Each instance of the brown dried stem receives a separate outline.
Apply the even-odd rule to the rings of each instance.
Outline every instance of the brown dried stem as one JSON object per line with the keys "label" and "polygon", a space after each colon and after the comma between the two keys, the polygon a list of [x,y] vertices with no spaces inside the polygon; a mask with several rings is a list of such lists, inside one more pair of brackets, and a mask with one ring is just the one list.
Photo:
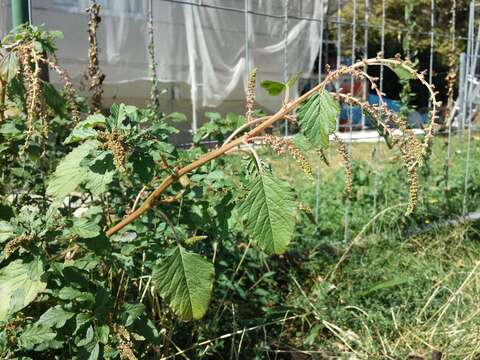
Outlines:
{"label": "brown dried stem", "polygon": [[0,78],[0,124],[2,124],[5,118],[5,109],[6,89],[6,81]]}
{"label": "brown dried stem", "polygon": [[[450,51],[448,56],[448,60],[449,70],[445,79],[447,83],[447,107],[445,115],[445,119],[450,123],[450,115],[453,110],[454,102],[453,95],[454,97],[454,87],[457,80],[456,52],[455,30],[456,26],[456,0],[453,0],[450,11],[451,12],[450,31],[451,38]],[[448,128],[451,124],[447,123],[443,125]]]}

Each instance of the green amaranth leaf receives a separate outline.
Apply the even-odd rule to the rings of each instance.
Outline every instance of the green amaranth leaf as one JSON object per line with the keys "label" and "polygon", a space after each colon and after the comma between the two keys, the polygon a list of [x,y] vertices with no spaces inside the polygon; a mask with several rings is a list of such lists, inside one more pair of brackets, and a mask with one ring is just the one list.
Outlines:
{"label": "green amaranth leaf", "polygon": [[262,249],[269,254],[279,254],[284,252],[293,235],[295,223],[295,205],[293,193],[288,184],[268,174],[260,174],[249,184],[250,192],[239,208],[240,213],[246,218],[246,229]]}
{"label": "green amaranth leaf", "polygon": [[82,292],[78,290],[71,287],[63,287],[59,292],[59,298],[63,300],[71,300],[77,298]]}
{"label": "green amaranth leaf", "polygon": [[5,80],[3,81],[9,82],[16,76],[19,70],[19,64],[18,60],[16,56],[13,52],[9,51],[0,61],[0,77]]}
{"label": "green amaranth leaf", "polygon": [[291,88],[298,80],[300,76],[300,73],[294,73],[290,79],[289,79],[285,85],[286,85],[286,88]]}
{"label": "green amaranth leaf", "polygon": [[123,309],[124,307],[125,326],[127,327],[131,325],[138,318],[145,312],[145,305],[141,303],[133,304],[126,303],[128,304],[124,304]]}
{"label": "green amaranth leaf", "polygon": [[210,300],[214,273],[214,266],[198,254],[186,251],[183,247],[178,246],[158,265],[154,268],[152,278],[154,284],[161,297],[166,301],[176,314],[184,320],[201,319],[207,311]]}
{"label": "green amaranth leaf", "polygon": [[48,30],[48,34],[53,38],[62,39],[64,39],[64,35],[62,31],[56,30],[51,30],[49,32]]}
{"label": "green amaranth leaf", "polygon": [[76,315],[76,327],[73,333],[74,336],[82,326],[90,322],[90,321],[95,318],[91,315],[87,313],[80,313]]}
{"label": "green amaranth leaf", "polygon": [[280,82],[273,81],[269,80],[263,80],[265,81],[261,81],[260,86],[266,90],[270,96],[276,96],[280,94],[287,88],[286,85]]}
{"label": "green amaranth leaf", "polygon": [[90,190],[93,196],[98,196],[103,193],[107,191],[107,186],[113,181],[114,171],[106,171],[103,173],[99,173],[92,171],[87,172],[87,177],[85,187]]}
{"label": "green amaranth leaf", "polygon": [[129,128],[124,126],[123,122],[127,117],[136,115],[137,110],[136,106],[126,105],[122,103],[120,104],[112,104],[110,111],[110,116],[107,122],[111,127],[121,129]]}
{"label": "green amaranth leaf", "polygon": [[114,165],[113,155],[107,151],[98,151],[93,152],[93,160],[90,156],[81,163],[82,166],[88,167],[88,171],[85,177],[85,187],[90,190],[93,196],[97,196],[106,191],[107,191],[107,186],[112,182],[116,169]]}
{"label": "green amaranth leaf", "polygon": [[82,218],[75,219],[71,230],[72,232],[82,238],[93,238],[99,235],[101,230],[100,226],[94,222],[90,219],[81,217]]}
{"label": "green amaranth leaf", "polygon": [[298,133],[293,136],[292,140],[294,144],[301,152],[306,153],[312,149],[313,147],[312,143],[301,133]]}
{"label": "green amaranth leaf", "polygon": [[94,339],[94,331],[92,326],[89,326],[86,333],[85,338],[84,338],[77,342],[77,346],[81,347],[84,346],[88,345],[92,343]]}
{"label": "green amaranth leaf", "polygon": [[99,356],[100,352],[100,349],[98,341],[94,346],[92,350],[90,351],[90,355],[88,359],[89,360],[97,360]]}
{"label": "green amaranth leaf", "polygon": [[97,337],[101,343],[106,344],[107,344],[109,339],[108,339],[110,332],[108,325],[99,325],[101,326],[97,326],[95,330]]}
{"label": "green amaranth leaf", "polygon": [[76,189],[85,179],[88,172],[88,168],[80,166],[82,161],[97,145],[98,141],[88,141],[73,150],[60,162],[48,183],[47,194],[58,198],[66,196]]}
{"label": "green amaranth leaf", "polygon": [[328,147],[329,141],[329,135],[335,130],[337,118],[340,113],[340,108],[338,103],[328,91],[323,90],[311,96],[300,108],[298,112],[298,116],[301,133],[315,146],[322,148]]}
{"label": "green amaranth leaf", "polygon": [[404,65],[399,64],[394,66],[389,66],[389,67],[397,76],[400,80],[409,80],[414,78],[414,76],[411,71],[407,69]]}
{"label": "green amaranth leaf", "polygon": [[88,139],[95,139],[97,136],[97,132],[93,127],[100,125],[104,125],[106,121],[104,116],[100,114],[94,114],[89,116],[84,120],[78,123],[64,142],[64,144],[69,144],[77,142],[84,141]]}
{"label": "green amaranth leaf", "polygon": [[43,84],[44,86],[44,96],[46,104],[57,114],[61,114],[63,112],[65,108],[66,100],[53,85],[47,82]]}
{"label": "green amaranth leaf", "polygon": [[25,307],[33,301],[39,293],[43,291],[46,287],[46,282],[42,279],[43,271],[43,267],[42,263],[39,259],[35,259],[32,263],[24,263],[20,260],[16,260],[0,270],[0,322],[8,319],[11,315]]}
{"label": "green amaranth leaf", "polygon": [[35,345],[39,344],[53,340],[56,336],[56,332],[50,329],[39,326],[35,325],[28,327],[23,331],[18,339],[18,345],[22,348],[24,348],[28,350],[32,349]]}
{"label": "green amaranth leaf", "polygon": [[42,326],[45,328],[50,328],[54,327],[57,328],[61,328],[65,325],[66,321],[73,317],[76,313],[66,311],[59,305],[51,308],[41,315],[39,319],[35,324],[35,326]]}
{"label": "green amaranth leaf", "polygon": [[65,300],[75,300],[80,302],[84,301],[95,302],[95,298],[93,294],[88,292],[83,292],[78,290],[71,287],[64,287],[59,291],[58,296],[60,299]]}
{"label": "green amaranth leaf", "polygon": [[0,220],[0,243],[4,242],[14,236],[14,228],[9,222],[2,220]]}
{"label": "green amaranth leaf", "polygon": [[235,129],[245,124],[246,123],[246,119],[245,116],[240,115],[230,112],[228,114],[227,112],[226,119],[227,125],[231,127],[233,129]]}
{"label": "green amaranth leaf", "polygon": [[185,114],[178,112],[173,112],[166,116],[167,119],[172,121],[175,122],[181,123],[182,122],[186,122],[187,120],[187,118]]}

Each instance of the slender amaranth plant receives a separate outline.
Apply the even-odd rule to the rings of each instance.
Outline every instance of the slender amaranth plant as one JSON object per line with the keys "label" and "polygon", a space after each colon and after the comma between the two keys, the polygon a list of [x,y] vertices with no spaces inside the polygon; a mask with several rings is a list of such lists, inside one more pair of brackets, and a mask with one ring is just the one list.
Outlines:
{"label": "slender amaranth plant", "polygon": [[160,93],[158,84],[157,69],[157,65],[155,51],[154,25],[153,16],[153,5],[152,0],[149,1],[148,22],[148,31],[149,39],[148,50],[150,65],[151,80],[150,99],[149,107],[155,112],[158,112],[160,109],[160,104],[159,99]]}
{"label": "slender amaranth plant", "polygon": [[374,58],[361,60],[350,66],[343,66],[334,71],[330,71],[322,82],[295,100],[285,102],[280,110],[273,115],[254,119],[237,129],[233,134],[222,146],[211,151],[189,164],[179,169],[167,177],[163,181],[147,198],[142,205],[106,232],[107,236],[112,236],[153,207],[167,189],[180,178],[210,161],[224,155],[228,152],[243,145],[249,145],[277,122],[284,119],[292,119],[292,115],[295,109],[299,108],[304,111],[303,118],[299,119],[300,127],[308,139],[314,139],[322,136],[321,142],[325,143],[325,137],[331,134],[335,127],[328,124],[333,118],[322,119],[325,115],[325,110],[331,112],[336,120],[336,112],[332,107],[332,95],[325,90],[325,86],[346,74],[367,79],[382,100],[382,95],[375,84],[376,79],[363,72],[364,66],[388,66],[402,79],[415,79],[421,82],[428,90],[432,105],[429,122],[425,129],[425,134],[423,143],[414,137],[403,119],[389,111],[383,101],[377,106],[371,106],[361,100],[354,100],[357,104],[362,106],[362,109],[367,110],[380,133],[384,136],[392,140],[392,144],[400,150],[410,178],[410,205],[407,212],[411,212],[415,206],[417,197],[418,186],[417,169],[426,156],[436,126],[437,110],[440,104],[436,99],[436,93],[432,85],[425,80],[425,73],[416,71],[408,60],[403,60],[398,57],[391,59],[384,59],[379,55]]}
{"label": "slender amaranth plant", "polygon": [[41,64],[44,63],[57,73],[64,83],[64,91],[73,126],[79,121],[79,111],[75,99],[75,90],[71,80],[66,71],[59,65],[54,53],[55,49],[54,40],[62,34],[54,31],[44,32],[40,31],[38,27],[23,25],[4,38],[1,45],[5,53],[0,62],[0,82],[2,83],[0,97],[0,110],[3,118],[3,110],[7,87],[7,83],[17,78],[25,89],[26,130],[24,143],[20,152],[25,151],[35,130],[35,124],[39,119],[43,127],[40,135],[43,139],[48,136],[48,109],[45,92],[48,85],[41,78]]}
{"label": "slender amaranth plant", "polygon": [[450,149],[451,135],[451,122],[455,112],[454,105],[454,89],[457,79],[457,69],[456,24],[456,1],[453,0],[450,11],[451,15],[450,26],[450,51],[448,57],[449,70],[445,78],[447,85],[447,104],[444,116],[445,120],[444,127],[448,132],[448,136],[446,137],[444,146],[447,148],[447,155],[445,159],[443,181],[444,179],[444,192],[447,206],[448,205],[449,189],[449,179],[450,157],[451,147]]}
{"label": "slender amaranth plant", "polygon": [[105,78],[105,74],[103,74],[99,67],[97,33],[98,26],[101,21],[100,12],[101,8],[99,4],[97,4],[96,0],[91,0],[90,6],[86,10],[88,17],[88,73],[90,81],[91,103],[94,111],[100,113],[101,109],[103,89],[102,85]]}

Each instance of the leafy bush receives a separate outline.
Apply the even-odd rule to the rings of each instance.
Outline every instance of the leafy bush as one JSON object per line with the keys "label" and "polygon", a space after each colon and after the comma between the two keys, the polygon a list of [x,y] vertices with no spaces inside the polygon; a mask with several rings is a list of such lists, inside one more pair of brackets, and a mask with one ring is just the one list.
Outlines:
{"label": "leafy bush", "polygon": [[[253,89],[249,94],[247,116],[208,114],[211,119],[194,137],[195,146],[182,152],[169,142],[169,137],[177,132],[170,122],[184,118],[178,114],[167,115],[123,104],[115,104],[104,114],[91,112],[83,100],[75,94],[68,76],[56,62],[54,40],[59,34],[23,25],[3,40],[0,72],[4,94],[0,101],[2,120],[0,127],[1,205],[0,220],[0,288],[3,300],[0,306],[0,352],[9,358],[88,358],[130,358],[171,354],[177,340],[188,348],[189,336],[178,336],[195,325],[183,321],[198,320],[208,312],[212,294],[219,310],[231,296],[253,304],[247,316],[276,315],[271,306],[283,299],[271,291],[278,284],[292,286],[288,277],[279,271],[268,271],[258,279],[248,274],[238,277],[240,266],[244,260],[253,269],[266,261],[267,254],[278,264],[297,231],[295,225],[301,215],[294,188],[261,159],[252,144],[261,140],[283,158],[290,155],[310,179],[312,171],[304,149],[321,153],[328,148],[339,108],[334,96],[324,90],[325,84],[344,74],[368,77],[360,71],[366,65],[387,65],[403,77],[425,80],[407,62],[399,59],[370,59],[330,73],[325,81],[298,99],[290,100],[287,91],[294,81],[282,85],[277,93],[285,92],[285,105],[273,116],[264,116],[253,109]],[[345,96],[344,101],[361,106],[391,144],[398,149],[407,168],[410,185],[409,212],[415,207],[418,187],[417,169],[424,160],[434,127],[433,121],[429,126],[423,143],[414,136],[403,120],[383,107],[374,107]],[[292,140],[264,133],[283,119],[296,122],[301,132]],[[336,138],[345,171],[345,198],[361,175],[351,178],[349,150]],[[65,87],[61,92],[42,79],[40,63],[47,65],[63,78]],[[212,322],[196,328],[199,340],[208,333],[208,326],[220,326],[220,314],[211,314]],[[201,145],[201,140],[215,140],[224,145],[210,150]],[[254,247],[251,257],[246,260],[247,250]],[[221,287],[213,290],[214,277]],[[259,298],[256,302],[248,297],[253,293]],[[247,151],[247,156],[231,153]],[[293,114],[298,107],[298,122]]]}

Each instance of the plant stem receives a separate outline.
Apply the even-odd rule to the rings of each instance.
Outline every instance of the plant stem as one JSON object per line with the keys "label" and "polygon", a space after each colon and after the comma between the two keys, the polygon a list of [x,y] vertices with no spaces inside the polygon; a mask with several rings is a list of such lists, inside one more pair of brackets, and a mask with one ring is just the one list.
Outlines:
{"label": "plant stem", "polygon": [[148,210],[153,207],[160,197],[163,192],[182,176],[200,167],[206,163],[223,155],[227,152],[235,148],[252,140],[251,138],[258,135],[278,121],[283,119],[311,96],[315,93],[323,89],[325,85],[345,74],[352,73],[364,68],[365,65],[386,65],[392,67],[401,66],[424,84],[429,91],[432,101],[432,111],[431,122],[425,130],[425,141],[424,146],[427,147],[434,124],[436,113],[437,103],[435,97],[435,93],[433,89],[424,78],[423,75],[418,73],[410,66],[406,62],[399,59],[384,59],[379,57],[375,58],[362,60],[348,67],[343,67],[335,71],[329,73],[322,82],[305,93],[296,99],[286,104],[276,113],[246,133],[239,137],[224,144],[219,148],[209,152],[193,162],[178,170],[174,175],[170,175],[151,193],[140,207],[128,215],[122,220],[107,231],[106,235],[110,237],[135,220]]}
{"label": "plant stem", "polygon": [[162,193],[180,177],[194,170],[208,162],[223,155],[228,151],[248,141],[250,137],[257,135],[269,127],[277,121],[283,119],[285,115],[292,111],[315,92],[320,90],[325,85],[325,81],[318,85],[294,101],[288,104],[267,120],[242,136],[228,143],[221,147],[206,154],[190,164],[178,170],[175,175],[169,175],[161,184],[158,188],[153,191],[139,208],[130,214],[121,221],[106,232],[106,236],[111,236],[119,231],[127,225],[134,221],[146,211],[151,208]]}
{"label": "plant stem", "polygon": [[4,114],[5,108],[4,110],[5,105],[6,91],[6,82],[1,79],[0,80],[0,124],[3,123],[4,119]]}

